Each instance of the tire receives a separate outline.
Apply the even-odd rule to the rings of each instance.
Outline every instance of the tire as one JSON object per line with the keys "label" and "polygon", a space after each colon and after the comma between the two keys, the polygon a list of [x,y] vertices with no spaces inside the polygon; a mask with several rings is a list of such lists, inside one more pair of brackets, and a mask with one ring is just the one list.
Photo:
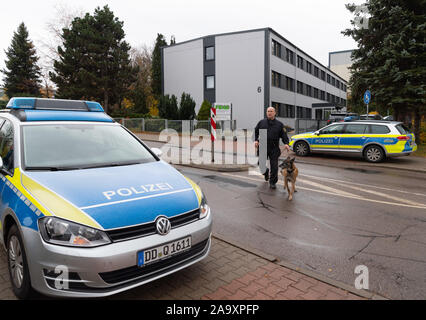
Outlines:
{"label": "tire", "polygon": [[10,229],[8,233],[7,240],[7,260],[9,272],[10,280],[12,285],[12,289],[15,295],[20,299],[28,299],[32,297],[34,292],[31,286],[31,284],[28,265],[21,235],[16,225],[13,225]]}
{"label": "tire", "polygon": [[309,149],[309,145],[306,142],[302,141],[298,141],[300,142],[296,142],[294,146],[294,150],[297,156],[305,156],[309,155],[310,151]]}
{"label": "tire", "polygon": [[372,146],[368,146],[364,151],[364,159],[369,162],[376,163],[383,161],[385,158],[385,154],[383,150],[380,146],[376,145],[370,145]]}

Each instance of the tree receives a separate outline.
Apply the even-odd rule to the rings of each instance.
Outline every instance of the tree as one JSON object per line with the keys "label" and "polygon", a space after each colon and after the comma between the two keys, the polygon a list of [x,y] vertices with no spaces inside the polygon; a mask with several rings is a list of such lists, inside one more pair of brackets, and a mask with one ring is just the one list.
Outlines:
{"label": "tree", "polygon": [[179,119],[179,111],[178,107],[177,98],[175,95],[169,96],[171,95],[165,95],[160,97],[158,106],[160,119],[161,118],[166,119],[175,120]]}
{"label": "tree", "polygon": [[211,111],[211,104],[208,100],[204,100],[201,106],[197,116],[197,120],[209,120]]}
{"label": "tree", "polygon": [[11,45],[6,52],[7,60],[5,61],[6,69],[0,71],[6,76],[3,78],[5,91],[8,97],[18,96],[40,96],[40,69],[37,64],[38,58],[33,43],[29,39],[29,35],[26,27],[24,23],[21,23],[13,36]]}
{"label": "tree", "polygon": [[196,114],[195,112],[195,108],[196,104],[189,94],[183,93],[182,94],[180,103],[179,114],[179,119],[182,120],[191,120],[195,119]]}
{"label": "tree", "polygon": [[129,54],[130,46],[124,39],[123,24],[106,5],[101,9],[98,7],[95,11],[93,16],[88,13],[82,18],[76,17],[71,24],[71,28],[63,28],[63,47],[58,47],[59,60],[54,63],[54,72],[50,72],[51,79],[58,87],[56,96],[62,98],[96,100],[102,103],[107,113],[110,105],[120,104],[128,92],[130,85],[136,80],[137,68],[131,65]]}
{"label": "tree", "polygon": [[161,47],[167,46],[167,42],[162,34],[157,34],[157,36],[152,56],[152,91],[155,96],[159,97],[162,93],[162,62]]}
{"label": "tree", "polygon": [[134,112],[144,114],[149,113],[153,101],[153,97],[151,85],[152,79],[151,71],[152,67],[152,50],[146,46],[137,49],[133,48],[131,51],[131,58],[132,64],[139,69],[137,74],[136,81],[131,85],[129,97],[134,103]]}
{"label": "tree", "polygon": [[351,36],[358,44],[358,49],[354,50],[352,57],[354,62],[351,68],[352,75],[349,83],[352,91],[351,103],[361,105],[364,91],[368,88],[372,93],[372,100],[380,111],[392,109],[396,120],[406,120],[410,114],[414,119],[414,130],[418,144],[420,137],[420,116],[425,113],[426,81],[426,61],[425,38],[426,17],[425,12],[426,2],[422,0],[370,0],[366,5],[369,15],[367,27],[357,27],[360,16],[360,9],[354,4],[346,5],[347,9],[354,14],[356,19],[350,22],[354,27],[341,32],[347,36]]}

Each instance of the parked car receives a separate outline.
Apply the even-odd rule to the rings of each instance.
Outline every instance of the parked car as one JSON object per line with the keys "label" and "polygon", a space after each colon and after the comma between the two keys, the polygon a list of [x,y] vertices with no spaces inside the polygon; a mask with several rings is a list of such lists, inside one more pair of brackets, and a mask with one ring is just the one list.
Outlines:
{"label": "parked car", "polygon": [[334,112],[336,113],[332,113],[329,115],[329,119],[327,120],[327,124],[330,124],[336,122],[341,122],[345,120],[345,118],[350,117],[352,117],[358,119],[358,114],[354,113],[344,112]]}
{"label": "parked car", "polygon": [[381,120],[384,118],[381,115],[376,112],[374,112],[372,113],[360,115],[359,119],[362,120]]}
{"label": "parked car", "polygon": [[401,156],[408,155],[417,150],[414,134],[400,122],[380,121],[359,121],[337,123],[331,124],[315,132],[299,134],[291,137],[290,147],[299,156],[306,156],[310,153],[324,153],[355,154],[361,156],[366,160],[370,162],[378,162],[382,161],[387,157]]}
{"label": "parked car", "polygon": [[161,150],[149,148],[132,133],[105,114],[100,104],[94,102],[27,98],[12,98],[7,105],[8,110],[0,111],[0,242],[6,249],[12,290],[18,298],[28,298],[34,290],[47,295],[70,297],[98,297],[114,294],[154,280],[189,266],[205,258],[209,254],[212,223],[212,215],[204,195],[199,186],[159,158]]}

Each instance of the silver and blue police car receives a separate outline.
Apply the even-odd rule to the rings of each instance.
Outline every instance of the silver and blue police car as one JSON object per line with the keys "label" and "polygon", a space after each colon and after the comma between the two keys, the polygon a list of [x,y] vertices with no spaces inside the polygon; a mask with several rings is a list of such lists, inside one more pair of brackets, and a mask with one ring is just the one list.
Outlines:
{"label": "silver and blue police car", "polygon": [[292,136],[291,141],[289,145],[298,156],[306,156],[310,153],[335,153],[347,155],[351,154],[361,156],[366,160],[370,162],[378,162],[382,161],[387,157],[406,156],[417,150],[417,146],[415,142],[415,137],[403,123],[394,121],[357,120],[357,121],[340,122],[334,123],[315,132],[304,133]]}
{"label": "silver and blue police car", "polygon": [[158,154],[106,114],[100,104],[95,102],[28,98],[11,98],[6,110],[0,111],[0,241],[7,251],[7,260],[13,291],[18,298],[28,298],[35,290],[45,295],[72,297],[97,297],[110,295],[141,285],[182,269],[205,258],[209,254],[212,223],[212,214],[200,187],[159,158]]}

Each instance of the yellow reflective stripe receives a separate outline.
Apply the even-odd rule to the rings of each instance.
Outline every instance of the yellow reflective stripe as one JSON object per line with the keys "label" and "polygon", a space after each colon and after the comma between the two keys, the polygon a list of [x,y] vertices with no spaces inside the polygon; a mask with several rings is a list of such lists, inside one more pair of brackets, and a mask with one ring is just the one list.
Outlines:
{"label": "yellow reflective stripe", "polygon": [[21,177],[22,173],[20,172],[19,168],[15,168],[13,177],[9,176],[5,176],[5,178],[25,196],[40,212],[46,216],[52,216],[52,213],[48,211],[42,203],[33,197],[33,195],[27,191],[24,187],[21,182]]}
{"label": "yellow reflective stripe", "polygon": [[201,205],[202,193],[201,188],[194,182],[190,179],[185,176],[184,176],[186,180],[190,183],[196,194],[198,200],[198,204]]}
{"label": "yellow reflective stripe", "polygon": [[[32,199],[38,199],[43,205],[45,207],[56,216],[65,219],[72,221],[95,228],[99,229],[103,229],[98,223],[85,213],[62,197],[23,174],[21,176],[22,184],[34,198]],[[41,210],[44,214],[46,210]],[[52,215],[51,213],[46,215]]]}

